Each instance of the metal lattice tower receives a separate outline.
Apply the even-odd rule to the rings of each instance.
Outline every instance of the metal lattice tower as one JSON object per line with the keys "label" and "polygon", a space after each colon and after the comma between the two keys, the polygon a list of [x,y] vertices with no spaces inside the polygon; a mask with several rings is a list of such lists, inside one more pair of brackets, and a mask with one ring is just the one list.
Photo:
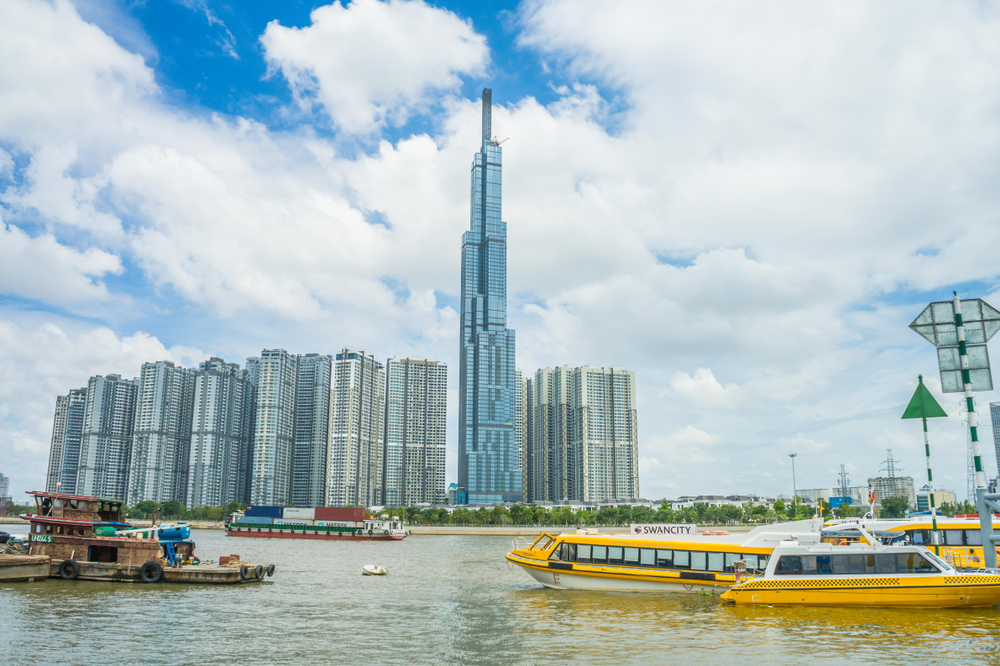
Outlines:
{"label": "metal lattice tower", "polygon": [[880,471],[886,472],[886,478],[895,478],[896,472],[901,469],[896,466],[899,461],[894,459],[892,456],[892,449],[887,449],[887,458],[884,465]]}
{"label": "metal lattice tower", "polygon": [[850,481],[844,465],[840,466],[841,470],[839,476],[839,485],[841,497],[849,497],[849,489]]}

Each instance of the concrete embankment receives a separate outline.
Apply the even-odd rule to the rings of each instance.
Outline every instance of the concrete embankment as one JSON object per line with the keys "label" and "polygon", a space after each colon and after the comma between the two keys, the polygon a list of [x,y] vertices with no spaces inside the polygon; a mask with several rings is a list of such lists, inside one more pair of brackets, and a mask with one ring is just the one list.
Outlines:
{"label": "concrete embankment", "polygon": [[[575,533],[577,528],[573,526],[532,526],[516,527],[508,526],[504,527],[482,526],[441,526],[407,525],[413,535],[454,535],[487,536],[537,536],[543,532],[555,535],[561,533]],[[599,534],[627,534],[631,531],[629,526],[620,526],[614,527],[602,526],[585,528],[591,530],[597,530]],[[752,527],[748,526],[704,527],[699,525],[699,532],[707,530],[725,531],[735,534],[748,532]]]}

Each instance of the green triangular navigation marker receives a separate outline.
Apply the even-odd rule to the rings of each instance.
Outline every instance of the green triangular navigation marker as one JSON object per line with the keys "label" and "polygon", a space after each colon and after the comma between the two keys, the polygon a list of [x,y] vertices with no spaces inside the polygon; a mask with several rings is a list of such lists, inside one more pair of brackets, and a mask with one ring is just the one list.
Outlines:
{"label": "green triangular navigation marker", "polygon": [[946,417],[946,413],[937,402],[923,383],[921,374],[918,378],[919,382],[917,388],[905,410],[902,419]]}

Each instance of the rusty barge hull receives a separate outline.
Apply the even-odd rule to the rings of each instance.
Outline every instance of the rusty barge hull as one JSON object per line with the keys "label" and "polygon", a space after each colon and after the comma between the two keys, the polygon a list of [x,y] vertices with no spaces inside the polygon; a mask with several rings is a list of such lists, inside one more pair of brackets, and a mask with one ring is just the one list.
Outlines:
{"label": "rusty barge hull", "polygon": [[46,579],[50,574],[50,558],[46,556],[0,554],[0,583],[23,582],[32,582]]}
{"label": "rusty barge hull", "polygon": [[354,534],[341,532],[323,533],[314,533],[310,534],[299,530],[271,530],[259,528],[242,530],[232,529],[226,529],[227,536],[238,537],[269,538],[308,539],[335,541],[389,541],[402,540],[406,536],[380,535]]}
{"label": "rusty barge hull", "polygon": [[[182,565],[180,566],[163,566],[160,583],[203,584],[238,584],[258,582],[252,568],[247,579],[242,579],[238,568],[213,565]],[[78,561],[79,569],[78,580],[130,583],[142,583],[140,576],[141,566],[112,563],[102,563]],[[60,578],[59,567],[63,560],[52,560],[47,575],[53,578]]]}

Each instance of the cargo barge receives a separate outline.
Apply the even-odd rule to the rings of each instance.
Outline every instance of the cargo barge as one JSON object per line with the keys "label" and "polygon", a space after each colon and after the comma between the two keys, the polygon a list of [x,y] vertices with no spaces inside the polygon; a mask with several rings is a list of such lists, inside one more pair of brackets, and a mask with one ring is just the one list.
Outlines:
{"label": "cargo barge", "polygon": [[287,508],[266,506],[262,507],[248,507],[245,512],[232,514],[225,524],[226,536],[257,538],[285,538],[342,541],[399,541],[411,535],[397,516],[366,517],[362,508],[343,507]]}
{"label": "cargo barge", "polygon": [[255,566],[228,567],[201,563],[195,555],[195,542],[190,539],[190,527],[184,523],[164,523],[147,528],[135,529],[123,520],[123,501],[115,499],[34,491],[27,493],[36,497],[36,513],[21,515],[30,522],[29,556],[42,556],[48,563],[47,576],[71,580],[155,583],[160,582],[218,584],[236,584],[261,581],[274,573],[274,567]]}

